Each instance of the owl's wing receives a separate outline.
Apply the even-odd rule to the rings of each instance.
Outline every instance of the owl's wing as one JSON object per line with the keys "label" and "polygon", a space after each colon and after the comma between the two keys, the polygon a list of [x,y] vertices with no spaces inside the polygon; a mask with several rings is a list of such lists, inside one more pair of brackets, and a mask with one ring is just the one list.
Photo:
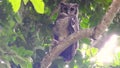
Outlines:
{"label": "owl's wing", "polygon": [[76,17],[72,17],[71,20],[71,24],[70,22],[72,29],[73,27],[74,32],[77,32],[79,29],[79,22],[77,18]]}
{"label": "owl's wing", "polygon": [[[78,18],[74,17],[72,17],[71,20],[70,25],[71,23],[71,26],[75,33],[76,32],[79,30],[79,22]],[[72,45],[74,45],[73,48],[73,52],[74,50],[73,55],[76,53],[76,49],[77,49],[79,45],[79,41],[76,42]]]}

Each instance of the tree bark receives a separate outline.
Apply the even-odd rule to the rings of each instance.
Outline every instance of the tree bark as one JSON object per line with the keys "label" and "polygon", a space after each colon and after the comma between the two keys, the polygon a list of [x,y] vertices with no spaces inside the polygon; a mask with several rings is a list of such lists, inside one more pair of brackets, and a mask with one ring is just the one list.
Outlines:
{"label": "tree bark", "polygon": [[112,21],[119,10],[120,8],[120,0],[113,0],[113,1],[105,15],[103,17],[100,23],[100,24],[97,25],[95,29],[95,31],[93,35],[95,39],[105,31],[105,29],[109,27]]}
{"label": "tree bark", "polygon": [[54,59],[59,56],[59,54],[63,51],[68,47],[69,47],[70,44],[75,42],[76,41],[81,39],[84,38],[92,36],[93,38],[97,39],[98,36],[102,34],[105,30],[107,28],[108,28],[111,23],[111,22],[116,14],[120,8],[120,0],[113,0],[113,1],[105,15],[103,17],[101,21],[100,20],[100,24],[99,24],[94,28],[87,29],[81,30],[77,32],[72,34],[65,39],[61,42],[58,43],[58,46],[54,47],[49,54],[46,55],[41,62],[41,68],[49,68],[49,67]]}
{"label": "tree bark", "polygon": [[58,43],[58,45],[52,49],[50,53],[45,56],[41,62],[41,68],[49,68],[49,67],[54,59],[59,56],[60,53],[64,51],[67,47],[69,47],[70,44],[75,42],[79,39],[80,39],[91,36],[93,31],[93,29],[84,29],[86,30],[81,30],[77,32],[72,34],[62,41]]}

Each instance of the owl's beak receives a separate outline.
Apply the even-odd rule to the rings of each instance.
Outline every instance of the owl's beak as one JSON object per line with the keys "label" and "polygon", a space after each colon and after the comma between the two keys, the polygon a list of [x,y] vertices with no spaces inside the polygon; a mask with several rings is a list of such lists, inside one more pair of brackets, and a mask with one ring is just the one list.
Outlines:
{"label": "owl's beak", "polygon": [[69,15],[71,13],[69,9],[68,12]]}

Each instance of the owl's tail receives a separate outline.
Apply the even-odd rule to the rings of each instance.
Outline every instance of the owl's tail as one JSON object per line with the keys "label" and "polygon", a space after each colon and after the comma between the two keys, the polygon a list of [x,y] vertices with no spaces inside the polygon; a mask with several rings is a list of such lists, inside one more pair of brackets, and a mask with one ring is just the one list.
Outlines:
{"label": "owl's tail", "polygon": [[61,58],[62,56],[65,62],[70,62],[75,55],[76,53],[77,47],[77,43],[75,43],[71,45],[60,54]]}

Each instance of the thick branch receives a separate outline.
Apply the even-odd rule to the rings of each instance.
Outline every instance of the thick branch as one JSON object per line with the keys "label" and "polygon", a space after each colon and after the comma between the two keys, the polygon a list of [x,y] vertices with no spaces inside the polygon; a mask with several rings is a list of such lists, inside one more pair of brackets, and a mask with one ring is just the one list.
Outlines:
{"label": "thick branch", "polygon": [[113,1],[108,10],[102,19],[99,25],[96,26],[95,31],[92,37],[95,39],[105,31],[105,29],[109,27],[111,23],[111,22],[115,16],[118,11],[119,11],[120,7],[120,0],[113,0]]}
{"label": "thick branch", "polygon": [[96,38],[101,34],[102,34],[107,27],[109,27],[110,24],[116,14],[120,7],[120,0],[113,0],[112,4],[110,5],[109,9],[104,16],[99,25],[97,25],[95,29],[94,28],[94,32],[93,29],[89,29],[81,30],[77,32],[72,34],[61,42],[60,42],[57,44],[59,45],[54,48],[53,49],[50,53],[45,56],[41,62],[41,68],[49,68],[49,67],[54,59],[57,57],[58,57],[58,55],[68,47],[69,47],[71,43],[73,43],[79,39],[85,38],[86,37],[90,37],[91,35],[95,38]]}
{"label": "thick branch", "polygon": [[75,42],[79,39],[81,39],[86,37],[90,37],[92,35],[93,29],[87,29],[85,30],[81,30],[77,32],[72,34],[65,39],[61,42],[59,42],[57,46],[53,48],[51,52],[44,57],[41,63],[41,68],[49,68],[49,67],[54,59],[57,57],[58,57],[58,55],[68,47],[69,47],[71,43]]}

